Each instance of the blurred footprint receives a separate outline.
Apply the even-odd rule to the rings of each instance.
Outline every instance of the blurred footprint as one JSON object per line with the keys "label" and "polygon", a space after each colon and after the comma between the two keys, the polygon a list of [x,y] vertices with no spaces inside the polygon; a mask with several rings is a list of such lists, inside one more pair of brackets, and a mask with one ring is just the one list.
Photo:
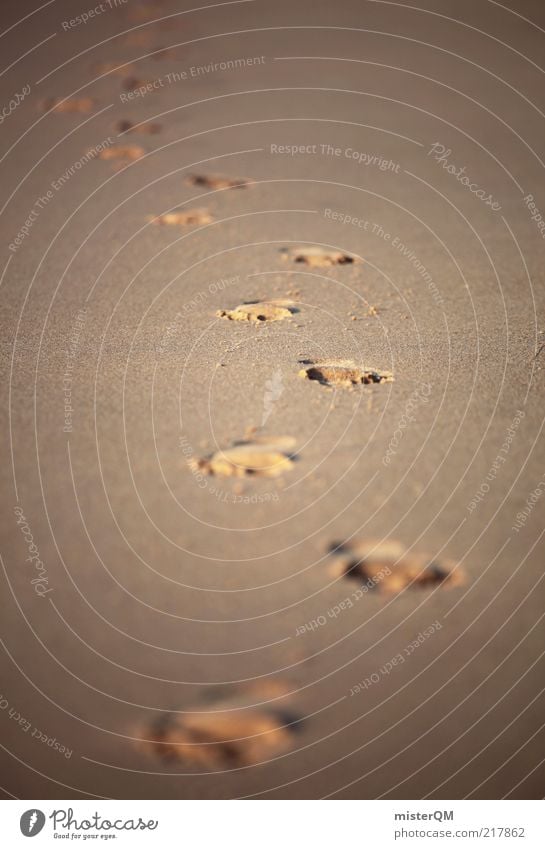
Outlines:
{"label": "blurred footprint", "polygon": [[[154,20],[156,17],[160,16],[160,11],[154,8],[152,3],[148,4],[139,4],[127,10],[127,18],[131,21],[136,23],[141,22],[146,22]],[[161,6],[162,2],[157,2],[156,6]]]}
{"label": "blurred footprint", "polygon": [[185,182],[189,185],[212,189],[245,188],[251,185],[253,181],[243,178],[229,178],[216,175],[205,175],[195,174],[186,176]]}
{"label": "blurred footprint", "polygon": [[383,593],[396,593],[406,588],[419,589],[440,586],[455,587],[465,584],[465,574],[455,562],[447,559],[435,560],[425,553],[419,552],[415,554],[409,553],[401,543],[395,540],[358,539],[343,543],[333,543],[329,549],[334,558],[330,571],[333,576],[355,579],[363,583],[368,589]]}
{"label": "blurred footprint", "polygon": [[130,163],[143,157],[146,153],[145,149],[137,145],[118,145],[111,146],[100,151],[97,156],[101,159],[112,161],[112,166],[114,171],[120,171],[127,167]]}
{"label": "blurred footprint", "polygon": [[211,457],[191,461],[191,467],[206,474],[230,477],[245,477],[249,476],[264,477],[277,477],[292,468],[295,457],[291,451],[296,443],[292,437],[280,437],[264,436],[238,442],[231,448],[214,453]]}
{"label": "blurred footprint", "polygon": [[149,216],[148,219],[151,223],[160,225],[184,227],[186,226],[201,225],[207,224],[212,222],[213,218],[206,209],[191,209],[184,211],[167,213],[157,216]]}
{"label": "blurred footprint", "polygon": [[306,264],[312,267],[322,267],[356,263],[361,261],[358,257],[336,250],[328,249],[317,246],[308,246],[306,247],[283,248],[279,250],[284,260],[291,259],[293,262]]}
{"label": "blurred footprint", "polygon": [[66,99],[58,98],[48,98],[41,101],[40,108],[45,112],[52,111],[58,113],[90,113],[93,109],[96,103],[95,99],[88,97],[83,98]]}
{"label": "blurred footprint", "polygon": [[155,61],[159,61],[167,59],[174,59],[179,57],[183,54],[181,48],[167,47],[155,47],[153,53],[153,54],[150,58]]}
{"label": "blurred footprint", "polygon": [[110,73],[115,76],[120,76],[124,77],[129,73],[135,70],[134,64],[125,64],[119,65],[119,62],[110,61],[108,62],[104,62],[93,65],[91,69],[93,73],[104,74]]}
{"label": "blurred footprint", "polygon": [[124,40],[124,44],[128,46],[144,47],[148,47],[152,45],[154,40],[153,34],[147,31],[142,31],[138,32],[132,32],[127,35]]}
{"label": "blurred footprint", "polygon": [[255,707],[247,706],[269,696],[263,696],[249,688],[242,692],[231,686],[221,696],[206,700],[190,712],[164,714],[154,723],[140,732],[143,748],[163,760],[180,762],[194,767],[217,768],[244,766],[256,764],[291,748],[301,725],[301,718],[289,708],[289,699],[276,700]]}
{"label": "blurred footprint", "polygon": [[123,118],[116,123],[115,128],[118,133],[132,133],[148,135],[157,134],[161,132],[161,124],[154,122],[148,122],[134,123]]}
{"label": "blurred footprint", "polygon": [[148,85],[148,81],[139,78],[135,76],[128,76],[123,79],[121,85],[124,90],[130,92],[134,91],[138,89],[146,87]]}
{"label": "blurred footprint", "polygon": [[114,160],[119,159],[127,161],[133,161],[143,157],[145,154],[145,149],[137,145],[116,145],[105,148],[98,153],[98,158],[105,160]]}

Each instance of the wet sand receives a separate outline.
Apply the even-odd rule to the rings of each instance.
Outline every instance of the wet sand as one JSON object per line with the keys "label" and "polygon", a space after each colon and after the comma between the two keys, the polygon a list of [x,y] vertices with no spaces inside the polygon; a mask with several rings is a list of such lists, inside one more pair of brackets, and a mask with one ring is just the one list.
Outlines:
{"label": "wet sand", "polygon": [[3,4],[3,51],[2,104],[31,89],[2,120],[3,254],[3,591],[0,757],[4,798],[542,798],[545,773],[543,715],[544,294],[543,243],[538,214],[544,215],[541,63],[545,17],[540,3],[434,3],[426,13],[403,3],[234,2],[191,11],[187,2],[125,3],[78,23],[87,3],[55,2],[19,24],[38,4]]}

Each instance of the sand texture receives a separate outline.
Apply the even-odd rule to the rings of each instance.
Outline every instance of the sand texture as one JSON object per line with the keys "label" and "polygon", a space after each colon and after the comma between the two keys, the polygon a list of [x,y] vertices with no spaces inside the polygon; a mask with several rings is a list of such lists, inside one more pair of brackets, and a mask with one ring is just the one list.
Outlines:
{"label": "sand texture", "polygon": [[545,7],[539,0],[412,3],[308,0],[213,3],[131,0],[79,21],[92,4],[79,0],[1,4],[2,264],[2,609],[0,711],[2,793],[6,799],[223,799],[461,799],[542,798],[545,776],[543,713],[545,310],[543,139]]}

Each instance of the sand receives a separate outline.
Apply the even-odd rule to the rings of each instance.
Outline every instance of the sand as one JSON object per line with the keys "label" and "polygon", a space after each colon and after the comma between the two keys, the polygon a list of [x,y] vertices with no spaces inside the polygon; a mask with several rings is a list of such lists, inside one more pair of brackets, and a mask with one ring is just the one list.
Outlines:
{"label": "sand", "polygon": [[[545,777],[543,715],[544,302],[542,140],[544,10],[538,0],[431,4],[429,13],[404,3],[236,2],[187,13],[196,3],[129,3],[78,23],[91,3],[56,1],[34,14],[9,0],[2,4],[3,51],[2,102],[3,275],[2,656],[0,765],[4,798],[542,798]],[[325,367],[318,380],[300,371]]]}

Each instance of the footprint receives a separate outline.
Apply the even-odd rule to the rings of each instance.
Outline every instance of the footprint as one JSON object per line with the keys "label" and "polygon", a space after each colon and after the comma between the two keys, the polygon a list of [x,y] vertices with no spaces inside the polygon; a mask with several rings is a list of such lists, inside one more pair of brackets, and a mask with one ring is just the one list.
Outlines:
{"label": "footprint", "polygon": [[123,43],[128,46],[145,47],[150,47],[154,41],[154,35],[148,31],[142,31],[140,32],[130,32],[125,38]]}
{"label": "footprint", "polygon": [[93,65],[91,69],[93,73],[104,74],[110,73],[117,76],[125,77],[130,72],[136,70],[133,64],[124,64],[120,65],[119,62],[110,61],[108,62],[104,62]]}
{"label": "footprint", "polygon": [[216,316],[233,321],[241,321],[258,323],[283,320],[298,312],[293,301],[286,299],[273,299],[269,301],[260,301],[244,303],[231,310],[217,310]]}
{"label": "footprint", "polygon": [[383,593],[395,594],[407,587],[413,589],[434,587],[439,585],[451,587],[464,585],[465,575],[455,562],[448,559],[434,560],[428,555],[421,552],[414,554],[408,552],[402,544],[395,540],[378,541],[371,538],[330,545],[330,551],[333,556],[333,564],[330,571],[333,576],[352,578],[365,583],[368,588]]}
{"label": "footprint", "polygon": [[303,369],[298,372],[300,376],[307,379],[317,381],[323,385],[330,386],[350,386],[360,384],[376,384],[394,381],[393,375],[389,372],[360,368],[350,361],[332,361],[327,363],[310,363]]}
{"label": "footprint", "polygon": [[173,212],[166,213],[158,216],[149,216],[148,219],[151,223],[161,225],[186,227],[184,226],[202,225],[210,223],[214,220],[210,213],[205,209],[190,209],[185,211]]}
{"label": "footprint", "polygon": [[90,113],[93,109],[96,102],[93,98],[86,97],[84,98],[63,99],[59,98],[47,98],[41,102],[41,109],[45,112],[51,111],[57,113]]}
{"label": "footprint", "polygon": [[251,185],[253,181],[243,178],[229,178],[216,175],[203,175],[196,174],[192,175],[188,175],[185,179],[186,184],[211,189],[246,188]]}
{"label": "footprint", "polygon": [[134,133],[148,135],[157,134],[161,132],[161,126],[159,123],[151,122],[134,123],[125,119],[117,122],[115,126],[116,131],[120,133]]}
{"label": "footprint", "polygon": [[126,91],[131,92],[141,88],[147,86],[148,82],[147,80],[144,80],[134,76],[130,76],[124,78],[121,83],[122,88]]}
{"label": "footprint", "polygon": [[358,257],[340,251],[324,248],[317,246],[286,248],[279,249],[284,260],[291,259],[293,262],[306,264],[312,267],[322,267],[357,263],[362,261]]}
{"label": "footprint", "polygon": [[152,726],[141,731],[142,747],[167,762],[175,761],[189,766],[209,768],[222,768],[246,766],[257,764],[291,748],[301,725],[301,718],[289,708],[289,701],[272,695],[273,701],[252,707],[257,701],[270,696],[262,696],[248,688],[245,695],[233,694],[231,689],[231,694],[227,692],[211,701],[207,700],[193,710],[183,713],[164,714]]}
{"label": "footprint", "polygon": [[290,437],[255,437],[251,440],[237,441],[232,448],[217,452],[207,459],[200,459],[191,461],[191,467],[206,474],[230,477],[244,477],[248,476],[267,477],[277,477],[292,468],[295,457],[292,451],[296,441]]}
{"label": "footprint", "polygon": [[166,59],[175,59],[179,57],[181,53],[180,48],[166,47],[157,47],[154,51],[151,57],[154,61],[160,61]]}
{"label": "footprint", "polygon": [[136,23],[153,21],[159,13],[158,10],[154,9],[152,5],[140,5],[128,10],[127,15],[128,20]]}
{"label": "footprint", "polygon": [[98,158],[105,160],[115,160],[134,161],[143,157],[146,152],[144,148],[136,145],[116,145],[105,148],[98,153]]}

